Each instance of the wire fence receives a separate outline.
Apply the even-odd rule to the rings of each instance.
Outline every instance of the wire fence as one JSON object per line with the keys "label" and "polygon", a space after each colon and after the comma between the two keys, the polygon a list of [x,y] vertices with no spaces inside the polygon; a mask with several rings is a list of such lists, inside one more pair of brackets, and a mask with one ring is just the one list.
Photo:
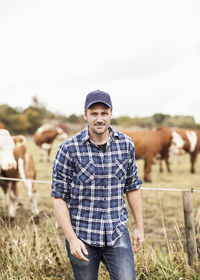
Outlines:
{"label": "wire fence", "polygon": [[0,175],[0,180],[7,181],[12,181],[27,182],[33,182],[43,184],[51,184],[51,181],[39,180],[25,179],[16,178],[2,177]]}
{"label": "wire fence", "polygon": [[[185,192],[187,191],[193,193],[200,193],[200,189],[196,188],[176,188],[166,188],[158,186],[154,187],[141,187],[142,190],[163,191],[181,192]],[[51,184],[51,181],[39,180],[26,179],[14,178],[4,177],[0,176],[0,180],[9,181],[29,182],[31,182],[43,184]]]}

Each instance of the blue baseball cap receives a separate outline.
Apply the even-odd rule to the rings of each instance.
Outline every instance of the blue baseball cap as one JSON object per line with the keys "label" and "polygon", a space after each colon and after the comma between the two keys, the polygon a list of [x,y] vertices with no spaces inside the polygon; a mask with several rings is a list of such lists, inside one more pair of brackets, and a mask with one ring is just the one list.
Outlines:
{"label": "blue baseball cap", "polygon": [[86,109],[90,108],[93,104],[98,103],[102,103],[109,107],[110,108],[112,108],[112,104],[111,99],[109,94],[103,91],[97,90],[92,92],[91,92],[87,94],[85,102],[85,109]]}

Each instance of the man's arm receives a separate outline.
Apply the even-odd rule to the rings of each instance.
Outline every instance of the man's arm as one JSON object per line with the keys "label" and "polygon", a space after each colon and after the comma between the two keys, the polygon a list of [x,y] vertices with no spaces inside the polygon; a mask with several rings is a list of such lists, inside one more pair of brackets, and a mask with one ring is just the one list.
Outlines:
{"label": "man's arm", "polygon": [[66,203],[63,199],[59,198],[53,198],[53,200],[54,212],[57,220],[63,231],[65,236],[69,243],[70,247],[71,254],[77,258],[82,260],[88,262],[88,260],[83,254],[83,252],[86,256],[88,253],[83,242],[77,237],[72,227],[69,211]]}
{"label": "man's arm", "polygon": [[144,229],[143,225],[142,206],[141,196],[141,192],[138,188],[138,190],[135,190],[126,192],[127,199],[133,216],[135,221],[135,225],[136,227],[133,234],[133,244],[135,253],[137,253],[142,247],[144,240]]}

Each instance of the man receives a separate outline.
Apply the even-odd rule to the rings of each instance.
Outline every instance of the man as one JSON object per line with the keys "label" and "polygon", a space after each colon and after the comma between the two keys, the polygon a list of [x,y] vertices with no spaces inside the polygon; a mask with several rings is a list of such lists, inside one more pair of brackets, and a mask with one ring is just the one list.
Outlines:
{"label": "man", "polygon": [[66,141],[59,148],[53,166],[52,192],[55,215],[64,232],[66,239],[66,245],[75,280],[94,280],[98,279],[98,272],[100,261],[102,261],[108,269],[111,279],[120,280],[131,280],[135,279],[135,268],[133,255],[129,233],[126,227],[128,215],[123,196],[126,192],[127,199],[135,221],[135,229],[133,235],[133,245],[136,253],[141,247],[144,239],[141,198],[140,189],[142,181],[138,179],[134,153],[134,145],[131,139],[127,136],[114,130],[110,125],[112,114],[112,105],[109,93],[101,91],[95,91],[90,93],[86,96],[84,117],[87,121],[88,126],[82,131]]}

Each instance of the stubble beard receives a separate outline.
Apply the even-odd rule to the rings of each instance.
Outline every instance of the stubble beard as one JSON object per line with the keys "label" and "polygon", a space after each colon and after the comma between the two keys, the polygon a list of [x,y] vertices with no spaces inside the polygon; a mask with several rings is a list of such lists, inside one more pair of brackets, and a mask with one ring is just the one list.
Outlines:
{"label": "stubble beard", "polygon": [[101,130],[99,130],[95,128],[93,132],[98,135],[102,135],[106,133],[107,129],[108,128],[105,128]]}
{"label": "stubble beard", "polygon": [[94,125],[93,132],[94,133],[97,135],[103,135],[108,131],[108,127],[104,124],[103,124],[101,129],[96,128],[98,127],[98,125]]}

